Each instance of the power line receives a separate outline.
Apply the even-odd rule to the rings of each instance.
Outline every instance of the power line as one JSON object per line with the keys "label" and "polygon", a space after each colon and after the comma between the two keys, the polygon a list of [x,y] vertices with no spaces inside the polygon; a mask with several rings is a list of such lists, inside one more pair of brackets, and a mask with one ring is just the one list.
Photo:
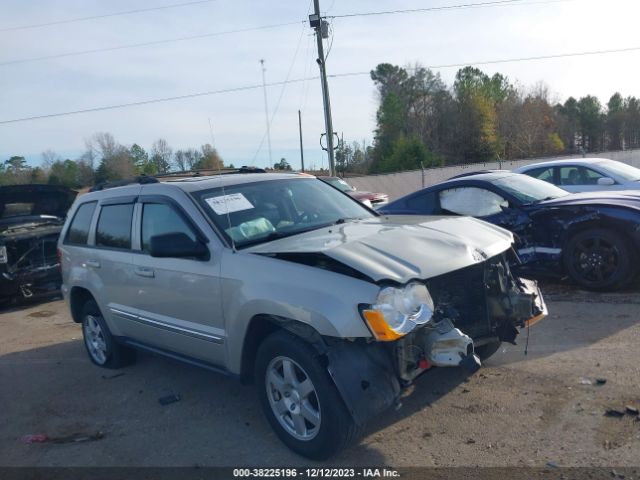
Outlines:
{"label": "power line", "polygon": [[[450,64],[428,65],[423,68],[429,69],[456,68],[460,67],[520,62],[573,57],[629,52],[634,51],[640,51],[640,46],[635,47],[631,47],[616,49],[599,50],[547,55],[489,60]],[[353,72],[341,73],[329,75],[329,77],[336,78],[354,76],[370,75],[370,71],[361,71],[359,72]]]}
{"label": "power line", "polygon": [[0,62],[0,67],[5,66],[41,61],[45,60],[54,59],[105,52],[150,46],[213,37],[246,32],[270,29],[300,24],[305,22],[296,21],[290,22],[237,29],[187,36],[178,37],[167,39],[116,46],[79,51],[36,57],[12,60]]}
{"label": "power line", "polygon": [[[195,93],[176,96],[159,98],[127,103],[83,109],[79,110],[32,116],[0,121],[0,125],[15,123],[32,120],[59,117],[78,114],[123,108],[165,102],[205,96],[250,90],[264,88],[261,84],[243,86]],[[572,57],[640,51],[640,46],[635,47],[567,53],[561,54],[502,59],[451,64],[433,65],[424,67],[431,69],[446,68],[505,63],[513,62],[530,61]],[[269,87],[320,79],[319,76],[314,76],[269,83],[265,85]],[[369,75],[370,71],[361,71],[359,72],[347,72],[328,75],[328,77],[335,78]]]}
{"label": "power line", "polygon": [[141,13],[159,10],[176,8],[213,2],[217,0],[197,0],[194,1],[140,9],[117,12],[106,14],[60,20],[51,22],[11,27],[0,28],[0,32],[15,31],[19,30],[39,28],[49,26],[65,24],[97,19],[126,15]]}
{"label": "power line", "polygon": [[[262,88],[262,84],[250,85],[210,91],[200,92],[189,94],[145,100],[141,101],[90,108],[71,111],[40,115],[0,121],[0,125],[20,122],[32,120],[42,119],[94,112],[124,108],[128,107],[145,105],[199,97],[220,94],[244,91]],[[285,82],[281,81],[266,84],[267,87],[276,86],[284,84]],[[305,79],[292,79],[285,83],[294,83],[301,82]]]}
{"label": "power line", "polygon": [[[165,44],[239,33],[284,27],[299,24],[300,20],[290,22],[216,32],[151,41],[85,50],[11,60],[0,62],[0,67],[36,62],[40,61],[85,55]],[[444,10],[486,7],[560,3],[577,0],[547,0],[528,2],[521,0],[500,0],[498,1],[455,5],[402,10],[356,13],[332,16],[327,18],[346,18],[362,16],[370,16],[403,13],[414,13]],[[146,9],[94,17],[87,17],[84,19],[98,18],[142,11],[170,8],[204,2],[200,1],[161,7],[157,7],[153,9]],[[22,28],[32,28],[30,27],[18,27],[9,29],[0,30],[0,32]],[[80,20],[70,20],[59,23],[66,23]],[[306,19],[301,23],[307,23]],[[203,0],[208,2],[213,0]]]}
{"label": "power line", "polygon": [[448,10],[455,10],[486,7],[509,6],[513,6],[539,4],[560,3],[576,0],[548,0],[528,2],[521,0],[495,0],[495,1],[471,3],[433,7],[429,7],[410,9],[393,10],[372,12],[358,12],[346,14],[330,16],[326,18],[346,18],[372,16],[397,14],[418,13]]}

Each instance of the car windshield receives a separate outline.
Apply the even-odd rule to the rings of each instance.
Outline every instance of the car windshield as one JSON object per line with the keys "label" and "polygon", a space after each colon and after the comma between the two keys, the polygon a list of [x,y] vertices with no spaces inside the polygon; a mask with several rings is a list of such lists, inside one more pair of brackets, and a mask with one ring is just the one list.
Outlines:
{"label": "car windshield", "polygon": [[356,201],[332,188],[325,183],[314,178],[293,178],[281,180],[269,180],[228,186],[192,193],[219,229],[238,248],[254,245],[344,222],[351,219],[371,218],[376,215]]}
{"label": "car windshield", "polygon": [[638,181],[640,180],[640,169],[620,162],[614,161],[604,161],[597,164],[608,172],[610,172],[614,175],[622,179],[627,182]]}
{"label": "car windshield", "polygon": [[513,174],[493,181],[492,183],[518,199],[518,200],[524,204],[530,203],[562,197],[568,195],[569,193],[545,181],[537,179],[521,174]]}
{"label": "car windshield", "polygon": [[328,178],[323,180],[343,192],[347,192],[354,191],[353,187],[343,180],[339,178]]}

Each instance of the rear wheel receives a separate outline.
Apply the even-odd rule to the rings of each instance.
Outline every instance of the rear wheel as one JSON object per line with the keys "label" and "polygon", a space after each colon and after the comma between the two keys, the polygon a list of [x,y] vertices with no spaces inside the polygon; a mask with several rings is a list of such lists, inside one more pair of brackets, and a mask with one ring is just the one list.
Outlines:
{"label": "rear wheel", "polygon": [[290,449],[306,457],[319,460],[327,458],[344,448],[356,438],[359,431],[328,374],[325,367],[321,364],[318,354],[310,345],[299,338],[285,331],[278,331],[267,337],[259,347],[256,360],[255,377],[261,403],[266,417],[277,435]]}
{"label": "rear wheel", "polygon": [[128,347],[118,344],[114,339],[95,301],[91,300],[86,302],[82,310],[82,325],[84,344],[90,359],[95,364],[104,368],[115,369],[123,367],[135,361],[135,351]]}
{"label": "rear wheel", "polygon": [[621,287],[633,280],[634,270],[633,251],[628,241],[619,234],[602,229],[590,229],[574,235],[567,244],[563,258],[566,271],[575,282],[588,289],[597,290],[613,290]]}

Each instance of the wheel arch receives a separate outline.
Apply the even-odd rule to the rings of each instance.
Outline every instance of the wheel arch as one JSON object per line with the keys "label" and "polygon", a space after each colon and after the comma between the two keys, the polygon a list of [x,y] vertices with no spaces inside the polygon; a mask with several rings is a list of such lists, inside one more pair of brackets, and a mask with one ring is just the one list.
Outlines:
{"label": "wheel arch", "polygon": [[82,321],[81,315],[83,306],[89,301],[96,301],[94,295],[88,290],[85,288],[76,286],[71,288],[69,295],[69,302],[71,314],[73,321],[77,323],[81,323]]}
{"label": "wheel arch", "polygon": [[247,328],[242,345],[242,349],[240,373],[240,380],[244,383],[252,383],[257,352],[263,340],[276,331],[280,330],[284,330],[300,338],[308,343],[312,346],[320,353],[326,353],[326,345],[322,336],[314,328],[307,324],[296,320],[278,316],[265,314],[257,314],[252,317]]}

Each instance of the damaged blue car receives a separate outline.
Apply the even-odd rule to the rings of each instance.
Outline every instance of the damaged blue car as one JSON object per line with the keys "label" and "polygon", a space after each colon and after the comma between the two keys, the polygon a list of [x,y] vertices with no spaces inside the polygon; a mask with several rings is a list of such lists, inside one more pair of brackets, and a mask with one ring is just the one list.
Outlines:
{"label": "damaged blue car", "polygon": [[520,275],[547,276],[567,276],[582,287],[593,290],[615,290],[627,285],[637,277],[640,254],[640,191],[598,192],[571,194],[547,182],[524,175],[503,171],[495,171],[476,174],[467,174],[415,192],[388,204],[378,211],[383,214],[462,215],[476,217],[509,230],[517,235],[517,250],[521,263],[517,268]]}

